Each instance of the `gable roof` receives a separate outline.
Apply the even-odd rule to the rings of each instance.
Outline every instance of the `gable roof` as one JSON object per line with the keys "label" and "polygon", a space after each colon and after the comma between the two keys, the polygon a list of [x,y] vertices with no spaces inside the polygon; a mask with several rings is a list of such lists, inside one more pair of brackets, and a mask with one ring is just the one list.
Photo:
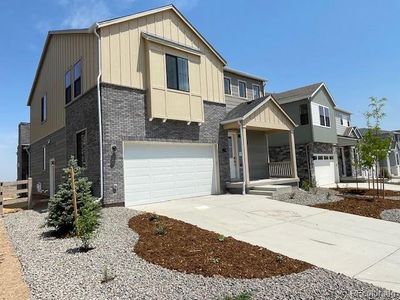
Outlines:
{"label": "gable roof", "polygon": [[272,94],[268,94],[264,96],[250,101],[243,102],[234,108],[227,114],[225,118],[220,124],[226,124],[231,123],[236,121],[240,121],[244,120],[259,108],[263,105],[269,101],[272,101],[285,116],[289,120],[291,124],[295,127],[297,126],[294,122],[280,106],[275,100]]}
{"label": "gable roof", "polygon": [[336,107],[335,101],[334,100],[328,89],[324,83],[322,82],[318,82],[320,83],[316,83],[302,87],[282,92],[273,94],[274,97],[279,104],[284,104],[302,100],[307,99],[311,99],[317,92],[323,88],[325,89],[329,96],[332,102],[334,107]]}
{"label": "gable roof", "polygon": [[334,109],[339,112],[340,112],[351,115],[352,113],[346,110],[342,109],[338,107],[335,107]]}
{"label": "gable roof", "polygon": [[96,29],[138,18],[156,13],[165,11],[170,10],[174,11],[191,30],[197,35],[200,40],[204,42],[207,46],[218,58],[225,66],[227,63],[226,61],[216,50],[200,33],[184,16],[174,5],[170,4],[168,5],[125,16],[96,22],[91,26],[87,28],[75,29],[57,30],[49,31],[46,38],[40,59],[37,68],[32,86],[30,92],[28,99],[27,105],[29,106],[31,102],[33,94],[34,89],[40,73],[52,36],[56,35],[67,34],[86,34],[93,33]]}
{"label": "gable roof", "polygon": [[201,41],[205,43],[210,50],[211,50],[225,66],[228,63],[226,61],[218,52],[204,37],[189,21],[172,3],[168,5],[162,6],[157,8],[144,11],[138,13],[132,14],[125,16],[101,21],[96,23],[91,26],[91,29],[94,30],[94,28],[100,28],[127,21],[142,17],[153,14],[165,11],[170,10],[174,11],[181,19],[197,36]]}
{"label": "gable roof", "polygon": [[358,128],[355,126],[351,127],[347,127],[344,132],[341,136],[351,138],[355,138],[359,139],[362,138],[362,135]]}
{"label": "gable roof", "polygon": [[262,78],[258,76],[254,75],[244,72],[234,69],[228,67],[224,67],[224,72],[226,72],[241,76],[256,80],[260,81],[265,82],[268,80],[263,78]]}

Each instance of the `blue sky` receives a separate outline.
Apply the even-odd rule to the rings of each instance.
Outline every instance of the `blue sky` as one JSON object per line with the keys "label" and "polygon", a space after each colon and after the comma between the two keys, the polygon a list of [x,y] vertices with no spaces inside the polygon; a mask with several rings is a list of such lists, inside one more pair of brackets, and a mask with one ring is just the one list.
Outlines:
{"label": "blue sky", "polygon": [[173,2],[227,60],[230,66],[268,79],[267,91],[276,92],[316,82],[325,81],[338,106],[353,112],[353,123],[359,126],[366,125],[362,113],[368,109],[368,96],[388,97],[386,109],[387,116],[382,125],[385,129],[400,129],[400,35],[400,1],[394,0],[377,1],[307,0],[300,1],[246,0],[178,0],[174,1],[152,0],[41,0],[29,1],[15,0],[11,1],[3,0],[0,4],[0,18],[3,42],[0,48],[0,180],[13,180],[16,176],[16,162],[17,126],[20,121],[29,121],[29,111],[26,103],[46,35],[48,30],[89,26],[95,21],[128,14]]}

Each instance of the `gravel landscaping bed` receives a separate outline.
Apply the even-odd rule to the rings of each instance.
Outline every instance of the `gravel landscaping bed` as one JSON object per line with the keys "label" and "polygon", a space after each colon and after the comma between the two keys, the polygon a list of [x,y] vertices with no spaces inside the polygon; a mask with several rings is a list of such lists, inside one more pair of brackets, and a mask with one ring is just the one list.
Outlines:
{"label": "gravel landscaping bed", "polygon": [[293,192],[274,196],[274,199],[290,203],[304,205],[313,205],[338,201],[342,200],[343,198],[337,195],[339,193],[336,191],[331,189],[321,188],[314,188],[309,191],[307,191],[297,188],[293,188]]}
{"label": "gravel landscaping bed", "polygon": [[[76,252],[79,242],[74,239],[54,239],[47,234],[49,229],[43,226],[45,215],[32,211],[25,211],[10,215],[5,218],[5,225],[22,264],[25,279],[31,290],[32,299],[203,299],[221,299],[227,295],[236,295],[244,291],[250,291],[255,299],[399,299],[400,295],[348,277],[318,268],[313,268],[300,273],[266,279],[235,279],[211,278],[172,271],[147,262],[139,257],[132,251],[139,236],[128,227],[128,220],[139,213],[125,208],[109,208],[103,210],[102,225],[94,242],[95,249],[85,253]],[[117,276],[111,282],[101,284],[103,270],[106,266],[110,274]]]}
{"label": "gravel landscaping bed", "polygon": [[381,219],[388,221],[396,222],[400,223],[400,209],[389,209],[391,210],[386,210],[381,213],[380,215]]}

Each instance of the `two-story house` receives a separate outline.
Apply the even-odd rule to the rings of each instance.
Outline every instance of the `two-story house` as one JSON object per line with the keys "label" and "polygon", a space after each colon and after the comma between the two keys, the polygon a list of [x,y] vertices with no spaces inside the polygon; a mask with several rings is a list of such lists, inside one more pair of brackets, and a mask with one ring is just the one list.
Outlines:
{"label": "two-story house", "polygon": [[[287,91],[273,94],[276,100],[295,123],[298,124],[294,131],[296,143],[297,163],[298,176],[302,180],[307,180],[319,186],[335,183],[339,181],[336,147],[338,140],[336,129],[335,107],[336,107],[334,100],[328,89],[324,83],[318,83],[303,87]],[[269,146],[272,158],[277,161],[282,161],[287,159],[288,155],[288,144],[286,138],[278,136],[270,139]]]}
{"label": "two-story house", "polygon": [[[119,18],[98,22],[89,28],[74,30],[51,31],[48,35],[28,100],[31,122],[31,173],[36,191],[53,196],[61,179],[62,170],[71,156],[75,156],[79,165],[85,167],[85,174],[93,184],[93,192],[107,205],[132,205],[181,198],[221,193],[233,178],[242,185],[244,193],[251,183],[252,132],[284,133],[293,146],[295,124],[280,107],[271,95],[263,95],[263,81],[225,68],[227,63],[216,50],[172,4],[163,7]],[[289,181],[297,182],[294,148],[286,166]],[[245,101],[233,108],[232,101],[236,92]],[[237,90],[234,83],[237,78],[254,83],[243,85],[239,80]],[[230,154],[235,157],[236,165],[230,166]],[[232,144],[228,136],[236,136],[241,136]],[[232,75],[230,85],[226,85],[228,74]]]}
{"label": "two-story house", "polygon": [[357,127],[351,125],[351,112],[335,107],[336,128],[338,141],[337,149],[338,161],[338,165],[340,180],[343,181],[347,178],[351,180],[357,175],[359,176],[363,174],[358,166],[357,168],[356,161],[357,157],[356,148],[357,143],[362,137],[360,132]]}

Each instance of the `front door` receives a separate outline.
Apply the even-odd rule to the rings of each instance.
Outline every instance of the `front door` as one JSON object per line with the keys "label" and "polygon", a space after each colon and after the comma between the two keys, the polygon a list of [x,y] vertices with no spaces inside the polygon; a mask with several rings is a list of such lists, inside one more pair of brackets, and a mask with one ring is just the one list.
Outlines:
{"label": "front door", "polygon": [[240,148],[239,141],[240,143],[240,138],[237,133],[232,132],[228,132],[228,144],[229,158],[230,174],[231,180],[239,180],[240,178]]}
{"label": "front door", "polygon": [[50,197],[53,197],[55,193],[55,159],[50,159],[49,164],[49,191]]}

